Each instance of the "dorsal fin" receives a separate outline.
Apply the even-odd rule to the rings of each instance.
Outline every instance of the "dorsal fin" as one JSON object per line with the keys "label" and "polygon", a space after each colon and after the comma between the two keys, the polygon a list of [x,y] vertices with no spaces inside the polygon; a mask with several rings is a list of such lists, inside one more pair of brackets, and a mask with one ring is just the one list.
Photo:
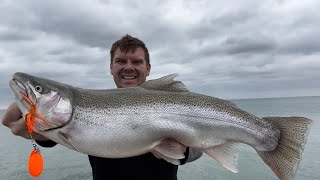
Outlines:
{"label": "dorsal fin", "polygon": [[176,81],[173,79],[179,75],[176,74],[172,74],[156,79],[147,81],[140,86],[141,87],[148,90],[159,90],[164,91],[181,92],[187,92],[189,91],[184,84],[180,81]]}

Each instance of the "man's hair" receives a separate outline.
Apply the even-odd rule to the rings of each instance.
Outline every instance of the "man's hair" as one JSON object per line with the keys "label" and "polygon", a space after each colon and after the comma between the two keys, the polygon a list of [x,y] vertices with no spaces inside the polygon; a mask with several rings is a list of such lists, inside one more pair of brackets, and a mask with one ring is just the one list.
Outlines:
{"label": "man's hair", "polygon": [[144,43],[145,42],[143,42],[137,38],[131,36],[127,34],[124,36],[119,40],[113,43],[113,44],[110,51],[111,60],[110,63],[112,63],[114,56],[114,54],[117,48],[120,48],[120,51],[126,53],[128,53],[130,50],[133,54],[137,48],[140,47],[144,50],[145,58],[147,65],[151,64],[150,63],[150,59],[148,50]]}

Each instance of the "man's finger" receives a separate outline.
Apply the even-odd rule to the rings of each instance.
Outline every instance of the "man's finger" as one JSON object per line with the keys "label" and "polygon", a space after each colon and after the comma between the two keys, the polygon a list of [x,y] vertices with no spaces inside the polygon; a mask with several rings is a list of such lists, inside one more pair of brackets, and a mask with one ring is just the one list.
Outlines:
{"label": "man's finger", "polygon": [[29,135],[25,125],[24,119],[22,118],[20,118],[16,121],[14,121],[10,123],[8,127],[10,128],[12,133],[15,135],[23,137],[27,139],[30,139],[30,135]]}
{"label": "man's finger", "polygon": [[2,118],[2,124],[5,126],[9,127],[12,122],[19,121],[20,117],[21,119],[22,113],[15,102],[11,104],[7,109],[4,114]]}

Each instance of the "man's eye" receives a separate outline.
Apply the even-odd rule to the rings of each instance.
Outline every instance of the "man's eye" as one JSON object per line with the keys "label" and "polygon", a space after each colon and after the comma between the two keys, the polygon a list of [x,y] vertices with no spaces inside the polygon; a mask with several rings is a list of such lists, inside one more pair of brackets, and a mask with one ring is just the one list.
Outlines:
{"label": "man's eye", "polygon": [[119,63],[122,64],[126,62],[123,60],[116,60],[116,63]]}
{"label": "man's eye", "polygon": [[132,63],[137,64],[142,64],[144,62],[140,61],[135,61]]}

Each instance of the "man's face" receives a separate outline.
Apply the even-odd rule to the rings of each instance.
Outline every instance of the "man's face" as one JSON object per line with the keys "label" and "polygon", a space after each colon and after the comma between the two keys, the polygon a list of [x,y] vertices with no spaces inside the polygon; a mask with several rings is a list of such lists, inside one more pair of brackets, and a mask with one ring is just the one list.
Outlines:
{"label": "man's face", "polygon": [[142,48],[138,47],[133,54],[130,50],[126,55],[125,53],[120,51],[120,48],[117,48],[114,54],[114,57],[111,64],[110,65],[110,71],[118,88],[134,87],[140,85],[146,81],[146,77],[149,75],[151,66],[147,64],[145,58],[145,54]]}

